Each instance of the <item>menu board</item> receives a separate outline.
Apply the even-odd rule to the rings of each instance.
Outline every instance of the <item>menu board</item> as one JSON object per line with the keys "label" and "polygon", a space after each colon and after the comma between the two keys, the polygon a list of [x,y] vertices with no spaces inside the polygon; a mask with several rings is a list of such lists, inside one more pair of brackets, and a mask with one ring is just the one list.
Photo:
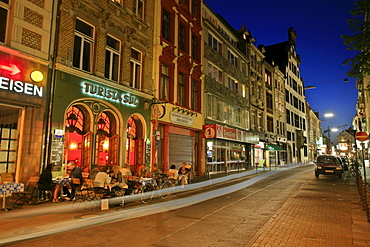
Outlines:
{"label": "menu board", "polygon": [[51,162],[54,163],[55,166],[62,166],[62,159],[63,155],[64,143],[63,137],[56,137],[54,134],[52,138],[51,151]]}

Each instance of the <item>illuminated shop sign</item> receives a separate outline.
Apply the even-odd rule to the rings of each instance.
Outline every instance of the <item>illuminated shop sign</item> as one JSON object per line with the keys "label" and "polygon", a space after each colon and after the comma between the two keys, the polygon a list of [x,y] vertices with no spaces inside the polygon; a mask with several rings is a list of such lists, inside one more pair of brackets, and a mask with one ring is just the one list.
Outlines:
{"label": "illuminated shop sign", "polygon": [[94,84],[84,82],[83,85],[83,92],[96,97],[102,98],[106,100],[109,100],[133,106],[137,106],[139,103],[139,99],[135,96],[131,95],[127,93],[122,93],[115,90],[109,89],[102,86],[92,85]]}
{"label": "illuminated shop sign", "polygon": [[12,91],[17,93],[21,93],[34,96],[42,97],[43,95],[43,87],[39,87],[33,84],[29,83],[25,83],[21,81],[17,80],[15,80],[5,77],[0,77],[0,89]]}

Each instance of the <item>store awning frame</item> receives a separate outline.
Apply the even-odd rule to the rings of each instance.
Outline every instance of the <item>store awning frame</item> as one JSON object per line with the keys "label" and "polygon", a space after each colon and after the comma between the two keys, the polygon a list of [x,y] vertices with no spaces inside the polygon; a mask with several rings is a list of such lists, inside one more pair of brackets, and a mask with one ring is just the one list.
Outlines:
{"label": "store awning frame", "polygon": [[267,149],[267,151],[280,151],[284,152],[287,150],[285,150],[279,146],[275,144],[268,144]]}

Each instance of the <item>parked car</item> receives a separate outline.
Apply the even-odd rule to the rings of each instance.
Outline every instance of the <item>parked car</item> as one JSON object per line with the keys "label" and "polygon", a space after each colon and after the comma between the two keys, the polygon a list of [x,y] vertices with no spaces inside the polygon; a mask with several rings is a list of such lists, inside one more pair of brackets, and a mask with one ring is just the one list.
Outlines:
{"label": "parked car", "polygon": [[337,178],[341,178],[344,171],[344,169],[342,161],[340,157],[332,155],[319,155],[316,160],[315,165],[315,176],[318,178],[320,174],[329,175],[335,175],[339,177]]}

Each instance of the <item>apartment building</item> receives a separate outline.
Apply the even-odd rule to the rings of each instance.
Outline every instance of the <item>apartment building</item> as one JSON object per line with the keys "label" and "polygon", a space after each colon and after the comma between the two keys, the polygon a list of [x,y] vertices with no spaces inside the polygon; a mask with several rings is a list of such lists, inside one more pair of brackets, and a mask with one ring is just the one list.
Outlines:
{"label": "apartment building", "polygon": [[287,153],[287,162],[291,163],[305,161],[307,160],[307,134],[306,111],[306,107],[303,82],[301,78],[299,66],[301,63],[300,57],[297,53],[296,46],[296,42],[297,34],[293,28],[288,28],[288,40],[284,42],[279,43],[268,46],[265,46],[265,56],[267,57],[276,63],[285,75],[285,91],[286,121],[287,141],[287,145],[286,149]]}
{"label": "apartment building", "polygon": [[[249,167],[255,164],[255,147],[259,142],[259,137],[256,133],[252,133],[251,112],[250,98],[252,94],[251,89],[251,56],[249,53],[251,37],[244,27],[238,32],[233,28],[219,15],[215,13],[205,4],[203,6],[202,15],[204,31],[204,71],[205,75],[204,84],[204,111],[205,119],[204,125],[206,148],[206,161],[208,172],[220,172],[240,169],[244,167]],[[260,122],[252,122],[257,126],[252,126],[257,130],[262,131],[263,125],[262,119]],[[259,152],[257,158],[261,157]]]}
{"label": "apartment building", "polygon": [[39,172],[43,164],[43,155],[45,140],[47,120],[47,104],[50,88],[47,82],[50,75],[49,70],[50,64],[49,59],[53,54],[52,44],[50,40],[53,30],[51,23],[54,19],[53,14],[55,10],[52,1],[38,0],[21,1],[17,0],[0,0],[0,135],[1,139],[0,160],[0,174],[10,174],[14,181],[25,182],[31,175]]}
{"label": "apartment building", "polygon": [[63,174],[67,162],[74,161],[85,173],[89,173],[95,168],[101,166],[120,166],[125,163],[129,164],[131,171],[135,173],[140,165],[150,163],[151,139],[151,119],[152,85],[154,18],[154,1],[123,1],[117,0],[111,1],[66,0],[58,3],[58,15],[57,28],[55,34],[55,58],[52,69],[51,90],[51,115],[49,160],[57,164],[56,170]]}
{"label": "apartment building", "polygon": [[202,43],[201,6],[201,0],[194,0],[190,1],[184,0],[168,0],[164,1],[155,1],[155,15],[153,67],[153,114],[152,118],[153,146],[152,159],[159,169],[166,171],[172,163],[177,169],[181,167],[182,163],[190,164],[193,174],[200,174],[204,173],[203,160],[203,146],[202,139],[203,113],[202,109],[203,101]]}

